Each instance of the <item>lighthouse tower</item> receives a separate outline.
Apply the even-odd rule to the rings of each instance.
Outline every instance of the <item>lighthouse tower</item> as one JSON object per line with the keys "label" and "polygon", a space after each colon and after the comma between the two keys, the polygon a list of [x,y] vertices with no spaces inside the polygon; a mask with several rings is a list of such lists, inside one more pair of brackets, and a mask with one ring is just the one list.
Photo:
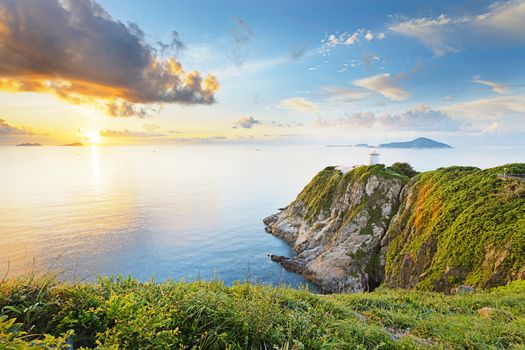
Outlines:
{"label": "lighthouse tower", "polygon": [[374,150],[369,156],[369,165],[374,165],[379,164],[379,153],[378,153]]}

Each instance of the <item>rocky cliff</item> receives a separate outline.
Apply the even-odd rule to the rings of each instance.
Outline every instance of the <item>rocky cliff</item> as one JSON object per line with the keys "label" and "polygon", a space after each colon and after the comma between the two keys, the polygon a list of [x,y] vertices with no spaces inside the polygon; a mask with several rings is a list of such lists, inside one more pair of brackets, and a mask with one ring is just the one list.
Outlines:
{"label": "rocky cliff", "polygon": [[380,242],[385,234],[392,216],[397,210],[399,203],[399,194],[408,177],[387,170],[381,165],[358,167],[352,170],[329,167],[319,172],[294,201],[279,213],[264,219],[267,231],[288,241],[298,254],[292,258],[271,256],[289,270],[299,272],[328,292],[343,292],[371,290],[379,284],[381,276],[379,265]]}
{"label": "rocky cliff", "polygon": [[329,167],[317,174],[292,203],[278,213],[264,219],[267,231],[290,242],[297,254],[293,257],[271,256],[287,269],[299,272],[328,292],[344,292],[372,290],[381,283],[391,287],[411,288],[446,291],[461,284],[483,287],[501,285],[513,279],[525,279],[525,182],[518,177],[501,176],[508,173],[525,174],[525,163],[484,170],[470,167],[451,167],[423,173],[411,179],[387,169],[381,165],[356,167],[352,170]]}

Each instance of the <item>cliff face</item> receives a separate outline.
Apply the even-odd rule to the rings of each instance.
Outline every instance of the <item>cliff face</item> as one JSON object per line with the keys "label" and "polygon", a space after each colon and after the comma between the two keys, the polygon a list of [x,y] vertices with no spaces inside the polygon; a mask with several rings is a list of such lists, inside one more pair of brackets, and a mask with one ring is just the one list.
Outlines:
{"label": "cliff face", "polygon": [[400,208],[382,241],[382,263],[385,273],[384,282],[387,286],[431,290],[447,291],[456,286],[462,284],[480,287],[491,287],[505,284],[510,280],[525,279],[525,182],[518,179],[506,178],[499,176],[505,172],[525,173],[525,164],[516,164],[508,166],[484,170],[470,167],[450,167],[424,173],[412,179],[402,191]]}
{"label": "cliff face", "polygon": [[399,194],[408,178],[387,170],[381,165],[363,166],[348,171],[330,167],[323,170],[307,185],[294,202],[279,213],[266,218],[267,231],[290,242],[294,249],[298,254],[290,259],[283,257],[271,257],[290,270],[301,272],[308,280],[312,281],[328,292],[342,292],[370,290],[376,287],[380,281],[379,259],[380,243],[386,231],[392,215],[397,211]]}
{"label": "cliff face", "polygon": [[290,242],[297,254],[294,258],[272,256],[273,260],[280,262],[287,269],[299,272],[328,292],[344,292],[372,290],[381,283],[394,287],[447,291],[461,284],[483,287],[501,285],[513,279],[525,279],[525,182],[517,178],[502,178],[501,173],[525,173],[525,164],[516,164],[485,170],[469,167],[450,167],[424,173],[412,178],[405,187],[407,177],[385,169],[382,165],[358,167],[349,171],[329,167],[320,172],[288,207],[264,220],[267,231]]}

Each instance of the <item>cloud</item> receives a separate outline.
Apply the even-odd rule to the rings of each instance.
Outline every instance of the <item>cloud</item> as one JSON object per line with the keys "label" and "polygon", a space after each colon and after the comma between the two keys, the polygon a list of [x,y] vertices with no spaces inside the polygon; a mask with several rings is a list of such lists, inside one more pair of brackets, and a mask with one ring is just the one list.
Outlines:
{"label": "cloud", "polygon": [[231,54],[231,58],[233,62],[236,66],[242,66],[249,54],[249,49],[248,45],[253,37],[253,31],[247,22],[241,18],[233,16],[232,20],[234,23],[234,27],[232,33],[234,41],[234,48]]}
{"label": "cloud", "polygon": [[513,117],[521,121],[523,125],[525,120],[522,115],[525,115],[525,96],[496,96],[498,97],[487,98],[468,101],[458,103],[443,107],[440,109],[448,114],[463,118],[468,118],[476,120],[486,120],[490,121],[503,119],[507,117]]}
{"label": "cloud", "polygon": [[[217,80],[212,74],[204,77],[197,71],[185,72],[179,62],[172,57],[164,59],[157,55],[157,50],[145,42],[144,33],[135,23],[125,24],[112,18],[103,8],[94,1],[74,0],[29,0],[19,1],[8,0],[0,2],[0,91],[27,91],[52,93],[74,104],[88,103],[104,109],[110,114],[116,116],[146,116],[148,108],[140,105],[175,103],[187,105],[198,104],[210,104],[215,102],[215,92],[220,88]],[[176,35],[172,44],[176,48],[181,46]]]}
{"label": "cloud", "polygon": [[238,128],[236,127],[247,129],[251,129],[253,126],[262,124],[261,121],[256,119],[251,116],[243,116],[235,123],[234,128]]}
{"label": "cloud", "polygon": [[264,124],[272,127],[283,128],[287,128],[300,127],[304,125],[304,124],[299,122],[293,121],[288,121],[286,122],[282,121],[277,121],[273,120],[265,123]]}
{"label": "cloud", "polygon": [[304,125],[298,122],[292,121],[278,121],[272,120],[264,121],[256,119],[251,116],[243,116],[236,122],[233,128],[238,129],[236,128],[250,129],[255,126],[262,125],[270,127],[281,128],[286,128],[299,127]]}
{"label": "cloud", "polygon": [[298,97],[291,98],[285,99],[279,102],[279,106],[295,112],[312,113],[317,112],[319,108],[317,104],[308,100],[304,98]]}
{"label": "cloud", "polygon": [[424,105],[420,105],[411,110],[409,110],[399,114],[385,114],[378,116],[378,121],[381,126],[385,128],[403,129],[429,131],[459,131],[462,127],[462,123],[443,112],[436,110]]}
{"label": "cloud", "polygon": [[173,31],[172,34],[172,39],[170,44],[170,48],[174,49],[176,53],[177,53],[186,49],[186,46],[182,41],[178,32],[177,31]]}
{"label": "cloud", "polygon": [[521,133],[525,132],[525,96],[509,96],[507,95],[461,102],[440,108],[441,111],[456,118],[470,121],[474,126],[475,130],[506,132],[517,132]]}
{"label": "cloud", "polygon": [[380,57],[378,56],[374,53],[365,53],[362,58],[361,61],[362,64],[367,68],[373,64],[375,62],[380,60]]}
{"label": "cloud", "polygon": [[0,119],[0,136],[23,135],[34,135],[33,131],[31,129],[23,127],[17,127],[9,125],[4,119]]}
{"label": "cloud", "polygon": [[479,76],[474,76],[472,82],[473,82],[484,85],[489,86],[493,92],[495,92],[499,94],[507,94],[511,93],[511,91],[510,87],[497,83],[485,80],[481,80]]}
{"label": "cloud", "polygon": [[430,49],[437,56],[442,56],[451,52],[457,52],[466,46],[487,47],[501,47],[515,45],[523,45],[525,41],[525,32],[522,27],[525,20],[525,1],[521,0],[496,2],[482,14],[457,17],[449,17],[443,14],[436,18],[419,18],[404,20],[391,26],[390,30],[398,34],[417,39]]}
{"label": "cloud", "polygon": [[371,94],[367,92],[357,91],[354,89],[345,87],[335,86],[326,86],[320,89],[327,95],[328,99],[339,102],[353,102],[362,100],[368,97]]}
{"label": "cloud", "polygon": [[202,137],[180,138],[175,138],[169,139],[170,143],[193,144],[210,144],[223,142],[229,140],[226,136],[217,135],[217,136]]}
{"label": "cloud", "polygon": [[161,106],[158,105],[148,106],[131,103],[121,99],[116,99],[118,100],[106,102],[105,107],[106,113],[111,116],[116,117],[128,117],[145,118],[151,115],[156,114],[161,111]]}
{"label": "cloud", "polygon": [[319,117],[314,121],[313,126],[316,127],[335,127],[358,128],[369,128],[373,127],[376,121],[376,117],[374,113],[370,112],[357,112],[353,113],[346,113],[345,117],[332,118],[328,118],[324,119]]}
{"label": "cloud", "polygon": [[156,124],[145,124],[142,126],[145,131],[149,133],[153,133],[157,130],[162,128],[162,127]]}
{"label": "cloud", "polygon": [[295,46],[290,49],[290,55],[293,60],[298,60],[303,57],[306,51],[306,46]]}
{"label": "cloud", "polygon": [[126,129],[118,130],[105,129],[100,131],[100,136],[104,137],[113,138],[121,138],[144,137],[155,137],[164,136],[166,135],[156,133],[152,133],[139,131],[134,131]]}
{"label": "cloud", "polygon": [[360,112],[346,113],[345,117],[333,118],[325,118],[327,119],[317,118],[314,122],[314,127],[342,127],[359,129],[376,127],[381,129],[392,130],[431,131],[436,131],[451,132],[460,130],[467,125],[459,121],[440,111],[432,109],[427,106],[422,105],[404,112],[395,114],[383,113],[379,114],[371,112]]}
{"label": "cloud", "polygon": [[380,93],[381,95],[394,101],[402,101],[407,99],[410,95],[407,91],[398,85],[396,79],[392,78],[388,72],[384,74],[380,74],[357,80],[353,82],[354,85],[360,87]]}
{"label": "cloud", "polygon": [[381,32],[376,35],[372,30],[366,30],[363,28],[356,30],[352,33],[345,32],[341,34],[327,34],[324,39],[321,40],[321,45],[320,52],[324,54],[330,51],[330,49],[334,48],[338,46],[351,46],[361,42],[363,39],[369,42],[376,39],[382,40],[386,38],[385,34]]}
{"label": "cloud", "polygon": [[177,31],[173,30],[171,34],[171,40],[169,43],[165,43],[161,41],[158,41],[157,44],[160,49],[160,53],[162,57],[163,56],[167,53],[169,52],[174,55],[176,56],[181,52],[187,49],[187,45],[181,40],[180,35]]}

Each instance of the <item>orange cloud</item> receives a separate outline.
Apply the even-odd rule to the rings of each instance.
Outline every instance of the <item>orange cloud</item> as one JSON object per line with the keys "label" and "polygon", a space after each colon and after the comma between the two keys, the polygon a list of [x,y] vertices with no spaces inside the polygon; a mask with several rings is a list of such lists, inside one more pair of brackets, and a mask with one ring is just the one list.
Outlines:
{"label": "orange cloud", "polygon": [[65,0],[26,0],[0,3],[0,90],[16,92],[25,91],[51,93],[73,104],[92,104],[107,111],[110,115],[127,117],[132,116],[144,117],[149,112],[158,110],[163,103],[196,104],[211,104],[215,102],[214,94],[219,90],[219,83],[212,74],[204,78],[196,71],[186,73],[179,61],[172,57],[162,60],[154,47],[145,42],[144,34],[137,25],[127,25],[115,20],[99,5],[93,1]]}

